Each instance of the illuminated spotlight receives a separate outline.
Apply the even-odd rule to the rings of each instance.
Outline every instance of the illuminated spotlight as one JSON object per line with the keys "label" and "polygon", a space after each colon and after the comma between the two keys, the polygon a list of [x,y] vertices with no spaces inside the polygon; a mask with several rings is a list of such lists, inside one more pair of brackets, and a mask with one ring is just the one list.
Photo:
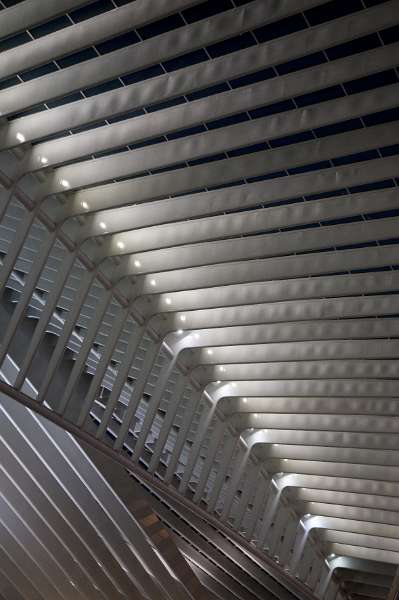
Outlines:
{"label": "illuminated spotlight", "polygon": [[247,403],[248,399],[245,397],[242,399],[244,403]]}
{"label": "illuminated spotlight", "polygon": [[222,381],[218,380],[217,379],[216,384],[221,384],[221,382]]}
{"label": "illuminated spotlight", "polygon": [[24,143],[26,140],[25,136],[20,132],[17,132],[16,136],[17,140],[21,143]]}
{"label": "illuminated spotlight", "polygon": [[102,221],[99,223],[99,227],[104,230],[106,229],[106,223]]}
{"label": "illuminated spotlight", "polygon": [[88,210],[89,209],[89,205],[86,201],[82,201],[81,204],[81,205],[84,210]]}
{"label": "illuminated spotlight", "polygon": [[43,157],[40,157],[40,160],[41,164],[46,165],[48,162],[48,158],[44,157],[46,156],[41,156]]}
{"label": "illuminated spotlight", "polygon": [[134,259],[134,266],[138,268],[141,267],[141,263],[140,261],[136,259],[135,261]]}
{"label": "illuminated spotlight", "polygon": [[182,335],[183,334],[183,330],[182,329],[178,329],[177,332],[178,335]]}
{"label": "illuminated spotlight", "polygon": [[285,463],[286,462],[289,460],[286,458],[283,459]]}
{"label": "illuminated spotlight", "polygon": [[165,303],[168,305],[171,305],[172,301],[170,297],[166,297],[165,299]]}
{"label": "illuminated spotlight", "polygon": [[186,315],[180,315],[180,320],[183,322],[187,321],[186,320]]}
{"label": "illuminated spotlight", "polygon": [[336,554],[335,556],[335,553],[333,553],[329,555],[329,558],[335,558]]}
{"label": "illuminated spotlight", "polygon": [[150,281],[150,285],[154,287],[155,285],[156,287],[156,281],[155,279],[151,279]]}
{"label": "illuminated spotlight", "polygon": [[125,244],[121,241],[118,241],[117,243],[117,247],[122,250],[125,248]]}
{"label": "illuminated spotlight", "polygon": [[225,372],[225,368],[223,366],[219,366],[219,370],[222,372]]}
{"label": "illuminated spotlight", "polygon": [[60,183],[62,186],[62,187],[66,188],[66,189],[70,187],[70,185],[69,181],[65,179],[61,179],[60,182]]}
{"label": "illuminated spotlight", "polygon": [[213,350],[212,349],[208,349],[207,352],[208,355],[213,355]]}
{"label": "illuminated spotlight", "polygon": [[273,444],[273,446],[278,447],[279,444]]}
{"label": "illuminated spotlight", "polygon": [[311,516],[310,513],[308,513],[304,515],[307,519],[308,518]]}

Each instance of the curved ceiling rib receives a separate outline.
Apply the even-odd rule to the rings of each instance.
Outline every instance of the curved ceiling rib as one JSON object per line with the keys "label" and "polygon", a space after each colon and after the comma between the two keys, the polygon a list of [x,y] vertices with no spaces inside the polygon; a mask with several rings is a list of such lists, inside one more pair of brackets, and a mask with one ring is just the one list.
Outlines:
{"label": "curved ceiling rib", "polygon": [[[399,427],[399,192],[399,0],[302,0],[298,2],[267,0],[90,0],[70,1],[0,0],[0,363],[3,391],[79,436],[98,471],[89,472],[84,453],[68,435],[2,396],[4,462],[1,466],[0,598],[107,597],[220,599],[311,598],[394,598],[399,562],[399,448],[397,443]],[[133,500],[138,481],[152,492],[143,505]],[[121,561],[119,536],[132,549],[129,566]],[[97,500],[109,520],[100,527],[101,515],[89,517]],[[159,577],[149,578],[147,559],[155,556]],[[123,531],[122,502],[130,511],[129,531]],[[97,451],[101,450],[121,463],[113,468]],[[52,496],[39,487],[41,475],[52,487]],[[155,549],[151,537],[175,541]],[[120,497],[105,492],[102,476]]]}

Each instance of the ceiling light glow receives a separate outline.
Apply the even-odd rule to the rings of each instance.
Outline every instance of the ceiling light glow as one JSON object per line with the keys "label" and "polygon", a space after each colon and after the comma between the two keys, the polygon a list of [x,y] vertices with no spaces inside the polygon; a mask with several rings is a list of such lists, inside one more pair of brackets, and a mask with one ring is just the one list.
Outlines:
{"label": "ceiling light glow", "polygon": [[141,267],[141,263],[140,261],[136,259],[135,261],[134,259],[134,266],[138,268]]}
{"label": "ceiling light glow", "polygon": [[88,210],[89,209],[89,205],[86,201],[82,201],[81,204],[81,205],[84,210]]}
{"label": "ceiling light glow", "polygon": [[125,248],[125,244],[121,241],[118,241],[117,243],[117,247],[120,249],[124,249]]}
{"label": "ceiling light glow", "polygon": [[26,140],[25,136],[20,132],[17,132],[16,136],[17,140],[21,143],[24,143]]}
{"label": "ceiling light glow", "polygon": [[150,281],[150,285],[154,287],[155,285],[156,287],[156,281],[155,279],[151,279]]}
{"label": "ceiling light glow", "polygon": [[68,187],[69,189],[70,185],[69,181],[65,179],[61,179],[60,182],[61,186],[67,189]]}

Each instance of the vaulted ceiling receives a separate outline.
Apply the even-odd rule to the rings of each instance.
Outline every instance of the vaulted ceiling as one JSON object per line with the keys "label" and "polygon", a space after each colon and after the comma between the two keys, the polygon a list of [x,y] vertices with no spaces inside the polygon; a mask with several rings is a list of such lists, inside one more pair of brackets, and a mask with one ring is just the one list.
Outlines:
{"label": "vaulted ceiling", "polygon": [[[91,490],[105,477],[113,487],[113,507],[123,503],[133,533],[139,508],[128,500],[141,482],[150,513],[160,519],[180,564],[174,598],[197,593],[180,587],[188,564],[204,598],[394,598],[394,579],[399,563],[399,69],[399,0],[206,0],[0,0],[0,358],[3,400],[0,433],[7,447],[5,506],[0,552],[14,565],[22,552],[10,540],[24,527],[13,518],[21,493],[34,507],[36,488],[19,488],[17,461],[25,461],[28,440],[47,463],[47,485],[55,485],[49,439],[63,440],[56,478],[68,490],[71,454],[76,474],[92,459]],[[159,557],[160,589],[132,579],[123,567],[116,575],[126,597],[167,598],[170,574]],[[29,597],[18,588],[19,570],[0,568],[0,592],[6,599]],[[34,598],[72,598],[75,587],[43,588],[36,581]],[[13,403],[17,400],[66,429],[85,445],[77,459],[76,440]],[[150,555],[154,548],[142,532],[136,553]],[[119,598],[107,579],[101,592],[104,598]],[[117,466],[104,467],[101,451]],[[202,537],[214,548],[208,557]],[[75,484],[76,503],[84,492]],[[25,535],[25,552],[34,538]],[[62,509],[66,520],[71,497]]]}

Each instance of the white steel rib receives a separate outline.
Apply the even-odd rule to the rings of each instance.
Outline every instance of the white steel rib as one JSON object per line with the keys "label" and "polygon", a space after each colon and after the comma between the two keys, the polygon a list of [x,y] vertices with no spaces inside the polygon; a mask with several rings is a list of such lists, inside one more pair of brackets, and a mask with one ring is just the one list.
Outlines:
{"label": "white steel rib", "polygon": [[399,0],[337,0],[0,0],[0,600],[139,599],[147,600],[396,599],[399,580]]}

